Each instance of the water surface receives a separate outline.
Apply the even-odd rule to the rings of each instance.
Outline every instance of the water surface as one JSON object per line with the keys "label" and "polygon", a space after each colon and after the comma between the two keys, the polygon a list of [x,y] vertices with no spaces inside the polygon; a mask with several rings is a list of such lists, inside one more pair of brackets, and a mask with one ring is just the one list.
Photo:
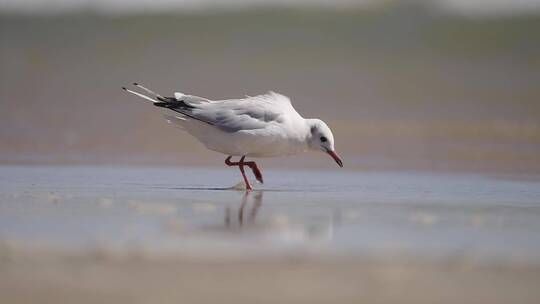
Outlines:
{"label": "water surface", "polygon": [[291,254],[330,255],[337,254],[355,255],[402,254],[417,256],[476,256],[486,258],[540,260],[540,182],[536,179],[511,179],[471,174],[449,174],[414,172],[353,172],[333,169],[325,171],[265,171],[265,185],[256,185],[257,190],[250,193],[227,189],[241,179],[235,169],[153,168],[104,167],[5,166],[0,168],[0,239],[6,243],[37,244],[68,249],[84,250],[100,248],[123,251],[137,251],[166,255],[253,255],[257,256]]}

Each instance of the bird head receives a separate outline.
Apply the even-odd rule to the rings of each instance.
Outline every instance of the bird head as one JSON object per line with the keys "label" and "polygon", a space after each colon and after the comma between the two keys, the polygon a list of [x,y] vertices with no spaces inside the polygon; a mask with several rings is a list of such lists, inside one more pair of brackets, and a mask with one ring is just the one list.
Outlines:
{"label": "bird head", "polygon": [[334,146],[334,138],[332,132],[328,126],[322,120],[316,119],[307,119],[308,126],[310,130],[307,139],[307,143],[310,150],[318,151],[322,151],[326,153],[331,156],[340,167],[343,167],[343,163],[342,161],[335,151]]}

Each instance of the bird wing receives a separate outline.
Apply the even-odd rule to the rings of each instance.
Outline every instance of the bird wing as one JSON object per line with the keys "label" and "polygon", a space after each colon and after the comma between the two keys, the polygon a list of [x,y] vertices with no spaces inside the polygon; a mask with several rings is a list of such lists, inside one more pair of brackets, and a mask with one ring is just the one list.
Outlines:
{"label": "bird wing", "polygon": [[215,101],[211,101],[201,98],[182,98],[182,96],[175,96],[182,106],[169,108],[187,116],[190,118],[199,120],[212,125],[226,132],[232,133],[244,130],[250,130],[261,129],[273,124],[285,123],[295,116],[301,117],[292,106],[288,97],[274,92],[270,92],[266,94],[242,99],[238,99]]}
{"label": "bird wing", "polygon": [[202,97],[191,95],[186,94],[179,92],[175,92],[174,94],[174,98],[179,101],[182,100],[185,102],[189,103],[193,103],[197,104],[202,103],[209,103],[214,102],[210,100]]}

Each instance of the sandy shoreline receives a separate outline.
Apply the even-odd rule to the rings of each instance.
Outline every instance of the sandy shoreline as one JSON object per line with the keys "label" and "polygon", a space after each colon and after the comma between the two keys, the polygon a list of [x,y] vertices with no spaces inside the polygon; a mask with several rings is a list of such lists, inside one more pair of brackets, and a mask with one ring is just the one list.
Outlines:
{"label": "sandy shoreline", "polygon": [[428,259],[397,257],[317,257],[295,256],[271,258],[207,259],[181,257],[171,258],[153,258],[134,256],[121,258],[94,254],[49,254],[36,251],[10,258],[2,256],[0,260],[0,291],[3,303],[45,303],[313,303],[356,303],[360,302],[393,303],[539,303],[540,291],[537,287],[540,277],[540,265],[513,263],[500,264],[480,263],[465,259]]}

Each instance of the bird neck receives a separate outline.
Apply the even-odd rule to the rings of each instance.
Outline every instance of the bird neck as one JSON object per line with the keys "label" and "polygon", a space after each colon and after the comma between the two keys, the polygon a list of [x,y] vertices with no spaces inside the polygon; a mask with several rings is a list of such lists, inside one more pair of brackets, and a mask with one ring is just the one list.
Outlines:
{"label": "bird neck", "polygon": [[319,150],[318,146],[316,147],[313,146],[313,128],[321,121],[318,119],[304,119],[303,125],[302,129],[301,127],[302,133],[301,138],[303,147],[303,151],[317,150],[318,151]]}

